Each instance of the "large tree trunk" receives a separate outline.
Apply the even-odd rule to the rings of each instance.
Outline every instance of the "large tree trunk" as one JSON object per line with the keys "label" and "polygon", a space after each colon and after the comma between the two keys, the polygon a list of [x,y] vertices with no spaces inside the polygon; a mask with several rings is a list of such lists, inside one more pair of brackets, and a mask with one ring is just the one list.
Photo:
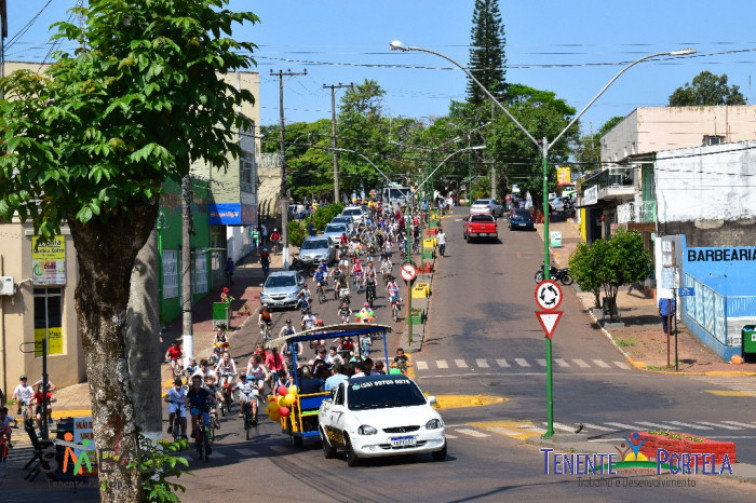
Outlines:
{"label": "large tree trunk", "polygon": [[122,468],[138,450],[138,443],[132,385],[126,353],[125,333],[131,279],[136,257],[155,225],[158,204],[131,203],[133,215],[111,214],[106,221],[99,219],[82,224],[69,214],[68,221],[77,251],[80,278],[75,295],[92,406],[95,446],[99,452],[106,452],[105,458],[123,453],[127,462],[109,464],[109,470],[100,472],[101,502],[138,502],[144,500],[139,471]]}

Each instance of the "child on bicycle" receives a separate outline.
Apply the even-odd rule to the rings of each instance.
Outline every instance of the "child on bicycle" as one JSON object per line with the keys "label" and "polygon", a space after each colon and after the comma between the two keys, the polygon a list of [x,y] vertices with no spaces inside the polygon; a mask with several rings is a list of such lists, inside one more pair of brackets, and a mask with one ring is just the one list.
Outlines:
{"label": "child on bicycle", "polygon": [[340,318],[342,323],[348,323],[352,314],[352,310],[350,309],[349,304],[345,299],[341,304],[338,310],[338,314]]}
{"label": "child on bicycle", "polygon": [[258,318],[258,324],[261,330],[266,335],[265,339],[270,339],[270,331],[272,323],[271,312],[269,307],[267,304],[263,304]]}
{"label": "child on bicycle", "polygon": [[175,376],[181,372],[181,364],[180,360],[183,354],[180,341],[177,339],[172,342],[172,344],[166,352],[165,357],[166,360],[170,360],[170,365],[172,370]]}
{"label": "child on bicycle", "polygon": [[12,448],[13,446],[11,442],[12,428],[11,430],[10,424],[12,420],[8,414],[8,408],[4,406],[0,408],[0,437],[4,436],[6,439],[8,447]]}
{"label": "child on bicycle", "polygon": [[21,415],[23,407],[27,405],[31,402],[33,394],[33,390],[32,386],[28,385],[28,380],[26,375],[20,375],[20,382],[13,391],[12,399],[17,400],[17,415]]}
{"label": "child on bicycle", "polygon": [[[55,402],[56,398],[48,391],[43,394],[43,386],[41,383],[32,397],[31,402],[35,404],[35,417],[37,421],[38,428],[42,431],[42,423],[43,419],[52,422],[52,407],[51,403]],[[47,399],[46,409],[43,417],[43,407],[45,396]]]}
{"label": "child on bicycle", "polygon": [[252,409],[252,425],[256,424],[256,420],[258,407],[258,389],[253,380],[248,380],[246,372],[241,372],[239,375],[239,381],[235,386],[235,391],[237,391],[240,403],[240,408],[239,417],[243,417],[245,409],[250,405]]}
{"label": "child on bicycle", "polygon": [[169,390],[166,395],[165,401],[169,403],[169,424],[167,432],[169,434],[173,434],[173,428],[174,420],[177,414],[181,424],[182,438],[186,439],[186,429],[187,425],[186,418],[186,401],[187,393],[185,388],[183,388],[183,381],[178,377],[174,382],[174,387]]}
{"label": "child on bicycle", "polygon": [[[215,380],[212,376],[206,376],[204,379],[204,384],[203,388],[212,396],[212,406],[208,408],[208,413],[215,415],[215,425],[217,429],[220,429],[220,424],[217,415],[216,405],[222,400],[222,396],[220,393],[219,388]],[[194,384],[195,377],[193,376],[192,384]],[[194,413],[192,413],[192,418],[194,423]],[[209,415],[208,416],[206,423],[209,423]]]}
{"label": "child on bicycle", "polygon": [[[192,436],[199,442],[198,434],[200,417],[205,425],[209,425],[209,420],[211,409],[215,407],[216,401],[214,393],[212,390],[202,387],[202,376],[195,375],[192,379],[192,387],[187,393],[186,398],[186,402],[189,407],[192,423]],[[209,381],[212,385],[212,380],[205,379],[206,385]]]}

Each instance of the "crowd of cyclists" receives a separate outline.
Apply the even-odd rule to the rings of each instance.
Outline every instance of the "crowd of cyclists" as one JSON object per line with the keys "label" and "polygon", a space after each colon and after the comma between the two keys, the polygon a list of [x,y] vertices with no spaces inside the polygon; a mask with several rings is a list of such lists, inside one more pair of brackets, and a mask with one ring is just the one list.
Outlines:
{"label": "crowd of cyclists", "polygon": [[[185,368],[179,368],[182,355],[178,340],[165,354],[178,378],[164,399],[169,403],[169,434],[173,433],[174,417],[179,416],[182,432],[186,432],[186,411],[191,417],[191,435],[197,442],[201,423],[208,425],[212,417],[216,428],[221,428],[216,408],[235,402],[239,403],[239,418],[244,416],[245,408],[252,407],[253,426],[257,424],[258,412],[265,397],[280,387],[293,385],[297,373],[301,392],[323,391],[327,380],[335,374],[406,372],[409,358],[399,349],[389,369],[385,369],[382,361],[373,362],[370,356],[372,341],[368,336],[359,341],[346,337],[335,341],[327,348],[325,340],[311,341],[307,352],[300,342],[295,349],[297,366],[289,344],[264,344],[273,339],[273,314],[270,306],[262,304],[257,319],[261,332],[261,338],[244,366],[239,364],[231,357],[225,326],[218,327],[210,356],[197,362],[193,358]],[[405,260],[410,246],[419,251],[421,219],[428,213],[423,206],[414,207],[409,213],[398,207],[383,207],[378,203],[369,205],[367,214],[339,238],[337,260],[335,266],[320,262],[313,275],[313,285],[320,304],[328,302],[328,289],[337,303],[336,315],[343,324],[355,319],[365,322],[375,321],[374,302],[378,295],[379,280],[395,314],[401,301],[398,285],[393,275],[392,257],[396,252]],[[313,314],[313,299],[306,284],[298,299],[297,308],[301,316],[296,326],[288,316],[278,334],[279,338],[323,326],[325,321]],[[353,294],[365,293],[365,301],[358,313],[352,309]],[[412,244],[405,239],[409,225]]]}

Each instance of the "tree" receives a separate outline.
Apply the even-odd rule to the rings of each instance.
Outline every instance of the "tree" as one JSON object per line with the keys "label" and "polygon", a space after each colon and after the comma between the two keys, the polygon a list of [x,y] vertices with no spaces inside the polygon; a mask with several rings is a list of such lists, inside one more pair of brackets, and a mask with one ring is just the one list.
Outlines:
{"label": "tree", "polygon": [[614,320],[614,313],[617,312],[616,299],[618,288],[623,285],[643,281],[648,275],[651,260],[648,252],[644,249],[642,237],[638,232],[619,229],[615,235],[611,237],[606,246],[606,251],[602,254],[599,271],[599,275],[608,303],[608,309]]}
{"label": "tree", "polygon": [[[506,72],[505,68],[506,60],[504,47],[506,43],[506,39],[498,4],[498,0],[476,0],[472,20],[470,57],[469,68],[474,77],[494,95],[500,100],[506,95],[507,89],[505,78]],[[468,100],[471,104],[479,105],[486,103],[488,99],[478,85],[468,78],[467,90]]]}
{"label": "tree", "polygon": [[[46,76],[17,71],[1,83],[6,101],[0,103],[6,156],[0,157],[0,216],[9,220],[15,213],[23,221],[32,221],[36,232],[48,240],[67,222],[78,254],[79,280],[75,295],[92,405],[95,447],[102,452],[137,453],[138,435],[135,426],[133,393],[124,334],[129,327],[128,299],[135,258],[155,227],[161,183],[168,177],[179,179],[188,173],[191,162],[200,158],[219,168],[228,167],[227,152],[240,153],[233,134],[245,123],[235,112],[244,101],[253,101],[252,95],[224,82],[218,75],[252,66],[254,44],[238,42],[231,38],[232,24],[259,21],[253,13],[226,11],[228,0],[147,0],[140,2],[121,0],[89,0],[88,6],[73,9],[84,21],[82,28],[66,22],[58,23],[55,37],[81,43],[75,54],[58,53]],[[142,501],[145,497],[138,470],[100,471],[102,501]]]}
{"label": "tree", "polygon": [[600,300],[600,290],[602,286],[600,271],[606,255],[608,245],[606,241],[602,240],[598,240],[591,244],[581,243],[577,245],[575,252],[569,257],[569,267],[570,273],[582,291],[591,291],[594,295],[594,306],[597,308],[601,307]]}
{"label": "tree", "polygon": [[692,106],[744,105],[746,104],[745,99],[737,85],[727,86],[728,78],[726,74],[718,76],[708,71],[703,71],[692,79],[692,84],[686,83],[684,87],[677,88],[669,98],[669,106],[675,107]]}

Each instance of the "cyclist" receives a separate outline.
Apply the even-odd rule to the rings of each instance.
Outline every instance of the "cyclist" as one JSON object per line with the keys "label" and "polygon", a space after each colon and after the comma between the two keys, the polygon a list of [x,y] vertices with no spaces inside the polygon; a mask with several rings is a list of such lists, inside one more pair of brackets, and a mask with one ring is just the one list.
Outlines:
{"label": "cyclist", "polygon": [[350,309],[349,304],[346,300],[343,300],[338,310],[338,314],[340,318],[342,323],[348,323],[352,314],[352,310]]}
{"label": "cyclist", "polygon": [[260,254],[260,261],[263,272],[265,277],[267,277],[269,273],[271,260],[270,254],[265,246]]}
{"label": "cyclist", "polygon": [[37,388],[37,390],[32,397],[31,402],[35,404],[35,415],[38,427],[42,431],[43,411],[43,403],[46,393],[47,403],[45,416],[48,420],[52,421],[52,408],[51,403],[55,402],[56,398],[48,391],[43,395],[43,387],[41,383]]}
{"label": "cyclist", "polygon": [[5,436],[7,443],[8,448],[12,448],[13,446],[11,442],[12,430],[10,426],[12,420],[8,414],[8,408],[3,405],[0,409],[0,437]]}
{"label": "cyclist", "polygon": [[305,313],[302,319],[301,324],[301,330],[308,330],[314,328],[316,324],[316,317],[310,312],[309,308]]}
{"label": "cyclist", "polygon": [[26,375],[20,375],[20,382],[14,390],[12,397],[17,403],[17,415],[21,415],[23,406],[30,404],[33,394],[33,389],[27,382],[28,380]]}
{"label": "cyclist", "polygon": [[363,287],[366,293],[366,301],[372,305],[373,300],[378,297],[376,292],[377,288],[377,283],[374,271],[368,271],[363,282]]}
{"label": "cyclist", "polygon": [[257,387],[260,395],[264,394],[264,390],[265,382],[269,380],[269,374],[267,369],[262,363],[262,358],[258,354],[253,354],[248,365],[246,370],[247,378],[251,380]]}
{"label": "cyclist", "polygon": [[195,358],[190,358],[188,365],[184,368],[184,373],[187,379],[188,384],[191,376],[195,374],[200,367],[199,366]]}
{"label": "cyclist", "polygon": [[307,291],[303,290],[298,293],[297,302],[294,309],[299,309],[302,314],[309,310],[311,306],[310,304],[310,300],[306,294]]}
{"label": "cyclist", "polygon": [[285,324],[282,328],[281,328],[279,337],[284,337],[288,336],[293,335],[297,332],[296,331],[292,325],[292,323],[291,319],[286,319]]}
{"label": "cyclist", "polygon": [[281,384],[281,378],[287,374],[285,374],[286,368],[283,356],[279,354],[277,348],[273,347],[266,357],[265,364],[269,371],[270,379],[270,389],[274,389]]}
{"label": "cyclist", "polygon": [[386,286],[386,291],[388,294],[391,302],[399,302],[399,289],[397,285],[394,277],[389,277],[389,280]]}
{"label": "cyclist", "polygon": [[192,386],[186,396],[186,402],[189,407],[192,423],[192,436],[199,443],[201,439],[198,436],[200,415],[205,426],[209,426],[209,417],[211,406],[215,406],[216,402],[214,394],[209,390],[202,387],[202,379],[199,375],[192,376]]}
{"label": "cyclist", "polygon": [[165,354],[165,359],[170,360],[170,364],[172,371],[175,375],[181,372],[182,369],[181,358],[183,354],[180,341],[177,338],[168,349]]}
{"label": "cyclist", "polygon": [[203,380],[208,377],[210,378],[212,383],[215,384],[217,381],[217,373],[210,367],[209,363],[206,359],[202,359],[199,364],[199,368],[192,374],[191,379],[193,379],[195,375],[201,377]]}
{"label": "cyclist", "polygon": [[397,348],[395,357],[391,364],[391,368],[396,368],[400,370],[401,374],[406,375],[408,367],[411,367],[412,365],[411,361],[408,355],[405,354],[403,348],[399,347],[401,348]]}
{"label": "cyclist", "polygon": [[236,384],[235,389],[238,393],[240,404],[240,408],[239,417],[243,417],[245,409],[249,405],[252,409],[252,424],[255,425],[257,421],[256,421],[258,406],[258,389],[254,381],[247,379],[247,374],[243,372],[239,374],[239,382]]}
{"label": "cyclist", "polygon": [[169,434],[173,433],[174,419],[178,413],[181,424],[182,438],[186,439],[186,429],[187,425],[186,418],[186,398],[187,394],[181,379],[177,378],[174,382],[174,387],[169,390],[164,400],[169,403],[169,424],[167,432]]}
{"label": "cyclist", "polygon": [[210,409],[210,413],[215,417],[214,423],[216,428],[220,429],[221,426],[218,417],[216,407],[217,403],[222,400],[222,396],[220,392],[218,387],[217,382],[212,376],[206,376],[204,379],[204,387],[214,398],[214,403]]}
{"label": "cyclist", "polygon": [[387,255],[384,255],[381,260],[380,267],[380,272],[382,273],[384,284],[388,283],[391,276],[392,270],[392,264]]}
{"label": "cyclist", "polygon": [[[266,334],[266,340],[270,340],[271,329],[272,321],[270,307],[265,303],[264,303],[259,314],[258,320],[258,324],[260,328],[262,333]],[[267,326],[267,332],[262,330]]]}
{"label": "cyclist", "polygon": [[325,291],[327,276],[327,274],[322,266],[319,266],[314,275],[314,280],[316,284],[316,292],[321,293],[321,297],[325,299]]}
{"label": "cyclist", "polygon": [[[230,355],[227,351],[222,354],[221,360],[218,363],[215,369],[219,376],[219,387],[223,390],[227,386],[231,386],[234,378],[237,374],[237,370],[235,362],[230,356]],[[220,400],[224,401],[225,399]]]}

